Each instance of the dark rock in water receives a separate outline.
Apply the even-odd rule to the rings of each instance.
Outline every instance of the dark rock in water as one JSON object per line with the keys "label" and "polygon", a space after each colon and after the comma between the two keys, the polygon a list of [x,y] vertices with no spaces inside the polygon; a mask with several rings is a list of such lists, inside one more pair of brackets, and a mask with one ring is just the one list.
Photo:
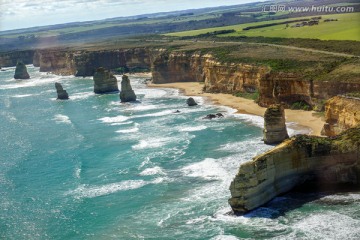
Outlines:
{"label": "dark rock in water", "polygon": [[195,100],[191,97],[187,99],[187,102],[188,106],[194,106],[198,105]]}
{"label": "dark rock in water", "polygon": [[93,77],[94,81],[94,92],[98,94],[113,92],[117,92],[119,91],[116,77],[110,72],[107,70],[101,67],[96,70],[96,72]]}
{"label": "dark rock in water", "polygon": [[68,92],[67,94],[66,90],[64,90],[61,84],[57,82],[55,83],[55,87],[57,91],[57,97],[58,95],[57,99],[64,100],[65,100],[69,99]]}
{"label": "dark rock in water", "polygon": [[206,115],[203,119],[209,119],[210,120],[216,118],[220,118],[224,117],[224,115],[220,113],[215,113],[217,114],[210,114]]}
{"label": "dark rock in water", "polygon": [[276,105],[271,105],[266,111],[264,115],[264,142],[267,144],[275,144],[280,143],[286,139],[289,138],[286,127],[285,122],[285,117],[284,108],[283,106],[279,104],[274,104]]}
{"label": "dark rock in water", "polygon": [[130,81],[127,75],[123,75],[122,78],[121,87],[120,96],[121,102],[127,102],[136,101],[136,96],[131,86]]}
{"label": "dark rock in water", "polygon": [[30,76],[27,71],[27,67],[26,66],[23,62],[19,61],[16,66],[14,77],[16,79],[29,79],[30,77]]}
{"label": "dark rock in water", "polygon": [[181,111],[177,110],[173,113],[181,113],[179,112]]}
{"label": "dark rock in water", "polygon": [[210,114],[206,115],[203,119],[210,119],[210,120],[217,117],[215,114]]}

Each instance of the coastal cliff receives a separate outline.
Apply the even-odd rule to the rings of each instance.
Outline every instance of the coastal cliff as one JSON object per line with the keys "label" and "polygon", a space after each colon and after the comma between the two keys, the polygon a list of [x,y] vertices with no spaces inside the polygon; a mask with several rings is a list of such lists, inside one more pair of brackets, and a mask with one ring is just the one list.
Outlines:
{"label": "coastal cliff", "polygon": [[269,67],[260,67],[248,64],[242,64],[222,63],[218,61],[210,54],[202,54],[197,52],[193,53],[183,52],[175,52],[171,53],[165,52],[154,60],[152,71],[153,82],[157,84],[161,83],[178,82],[204,82],[204,90],[207,92],[226,93],[249,92],[255,92],[259,87],[261,78],[269,72]]}
{"label": "coastal cliff", "polygon": [[334,136],[348,129],[353,127],[360,126],[360,99],[356,98],[341,96],[337,96],[328,100],[325,105],[325,120],[326,122],[322,131],[322,134],[328,136]]}
{"label": "coastal cliff", "polygon": [[[225,93],[237,95],[244,93],[254,95],[258,104],[263,107],[267,107],[273,104],[282,103],[287,109],[297,104],[311,109],[322,110],[324,101],[334,96],[354,91],[360,91],[360,82],[355,79],[360,79],[358,74],[345,80],[340,76],[348,76],[346,71],[349,67],[357,68],[358,61],[345,66],[340,70],[333,70],[336,74],[324,79],[316,80],[310,75],[306,75],[303,71],[273,69],[270,65],[244,61],[240,58],[233,62],[229,59],[220,61],[218,57],[210,51],[204,52],[200,50],[180,51],[174,51],[153,47],[140,47],[136,48],[91,51],[87,50],[78,51],[59,49],[44,49],[33,51],[12,52],[0,56],[0,67],[14,65],[18,59],[25,59],[24,63],[40,67],[40,71],[64,75],[87,76],[93,76],[97,68],[102,67],[115,72],[125,70],[131,71],[142,70],[151,70],[153,83],[192,82],[204,82],[203,91],[211,93]],[[336,81],[331,78],[337,76]]]}
{"label": "coastal cliff", "polygon": [[61,51],[57,49],[38,50],[33,55],[32,63],[36,66],[39,67],[41,72],[51,72],[62,75],[89,76],[93,76],[95,73],[97,68],[102,67],[108,69],[125,68],[129,70],[138,69],[150,69],[151,63],[151,51],[146,48],[134,48],[132,49],[120,49],[114,50],[92,51]]}
{"label": "coastal cliff", "polygon": [[320,137],[301,135],[297,136],[285,141],[281,144],[273,149],[261,155],[254,158],[250,161],[241,165],[238,172],[230,186],[231,197],[229,203],[235,213],[244,213],[254,209],[266,203],[278,195],[288,192],[295,187],[305,183],[311,183],[319,188],[331,186],[336,186],[339,184],[360,185],[360,127],[350,129],[333,139]]}
{"label": "coastal cliff", "polygon": [[344,94],[353,91],[360,91],[360,83],[358,82],[314,80],[311,78],[307,79],[301,72],[292,72],[276,71],[265,65],[242,63],[220,62],[210,53],[202,54],[198,51],[190,52],[184,52],[178,51],[172,52],[164,51],[154,59],[152,68],[153,82],[156,84],[178,82],[204,82],[204,91],[214,93],[227,93],[231,94],[246,93],[258,93],[257,103],[263,107],[267,107],[273,104],[282,103],[287,107],[291,107],[295,103],[300,103],[308,106],[308,109],[323,108],[316,106],[323,101],[339,94]]}
{"label": "coastal cliff", "polygon": [[17,62],[20,61],[24,63],[25,64],[31,64],[33,63],[33,59],[35,52],[34,50],[25,50],[23,51],[14,51],[0,54],[0,67],[11,67],[16,66]]}

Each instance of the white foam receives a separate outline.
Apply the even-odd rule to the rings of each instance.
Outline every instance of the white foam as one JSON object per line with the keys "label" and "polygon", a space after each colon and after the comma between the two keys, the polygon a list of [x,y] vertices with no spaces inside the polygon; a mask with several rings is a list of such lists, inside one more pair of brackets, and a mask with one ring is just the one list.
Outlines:
{"label": "white foam", "polygon": [[126,129],[122,129],[115,132],[119,133],[132,133],[140,131],[139,130],[139,128],[135,127],[136,128]]}
{"label": "white foam", "polygon": [[171,90],[166,89],[154,88],[146,88],[144,89],[138,89],[136,90],[136,94],[143,95],[141,94],[145,95],[144,98],[159,98],[170,95],[174,95],[178,94],[178,91],[170,89]]}
{"label": "white foam", "polygon": [[178,130],[181,132],[189,132],[200,131],[208,128],[204,125],[200,125],[200,126],[191,127],[187,127],[181,128]]}
{"label": "white foam", "polygon": [[158,166],[154,166],[156,167],[148,168],[145,169],[139,174],[143,176],[158,175],[165,175],[165,174],[162,168]]}
{"label": "white foam", "polygon": [[13,89],[29,87],[45,85],[46,84],[53,83],[60,80],[61,77],[57,76],[52,76],[48,78],[37,78],[37,77],[29,79],[23,80],[16,80],[10,81],[14,83],[4,85],[0,85],[0,89]]}
{"label": "white foam", "polygon": [[58,123],[62,123],[71,124],[71,121],[68,116],[60,114],[58,114],[54,116],[53,120],[54,120]]}
{"label": "white foam", "polygon": [[120,123],[125,121],[129,119],[128,117],[123,116],[119,115],[121,116],[111,117],[106,117],[98,119],[99,120],[103,122],[104,123]]}
{"label": "white foam", "polygon": [[200,177],[206,179],[221,179],[228,174],[226,170],[220,166],[220,164],[214,159],[210,158],[206,158],[206,159],[202,161],[197,163],[191,164],[181,169],[181,170],[184,174],[185,175],[191,177]]}
{"label": "white foam", "polygon": [[86,99],[90,97],[90,96],[94,96],[96,94],[93,92],[81,92],[83,93],[79,93],[71,94],[71,96],[68,96],[73,100]]}
{"label": "white foam", "polygon": [[17,98],[23,98],[38,95],[36,94],[19,94],[17,95],[12,96],[10,97]]}
{"label": "white foam", "polygon": [[322,212],[311,214],[308,216],[295,223],[292,227],[296,232],[300,232],[305,234],[304,238],[319,239],[360,239],[360,227],[359,229],[360,220],[352,218],[349,216],[335,212],[328,211],[326,212]]}
{"label": "white foam", "polygon": [[240,239],[236,237],[231,235],[220,235],[216,236],[210,239],[215,240],[235,240]]}
{"label": "white foam", "polygon": [[141,188],[147,184],[147,182],[142,180],[126,180],[128,181],[123,181],[121,182],[108,184],[100,186],[89,187],[85,185],[80,186],[76,189],[75,190],[70,192],[69,194],[73,195],[77,198],[92,198],[100,196],[108,195],[119,191],[124,191],[128,190]]}
{"label": "white foam", "polygon": [[244,120],[244,121],[249,123],[253,125],[258,127],[263,128],[264,124],[264,118],[259,116],[247,114],[234,114],[233,116],[238,119]]}
{"label": "white foam", "polygon": [[147,117],[155,117],[166,116],[170,114],[173,114],[173,110],[166,110],[162,111],[154,113],[140,115],[134,116],[134,118]]}
{"label": "white foam", "polygon": [[112,123],[109,125],[115,126],[126,125],[134,123],[132,121],[128,121],[126,122],[118,122]]}
{"label": "white foam", "polygon": [[173,139],[168,137],[164,137],[166,138],[157,138],[145,140],[140,140],[138,144],[132,146],[132,147],[134,150],[138,150],[152,148],[158,148],[163,146],[167,144],[168,143],[173,141]]}

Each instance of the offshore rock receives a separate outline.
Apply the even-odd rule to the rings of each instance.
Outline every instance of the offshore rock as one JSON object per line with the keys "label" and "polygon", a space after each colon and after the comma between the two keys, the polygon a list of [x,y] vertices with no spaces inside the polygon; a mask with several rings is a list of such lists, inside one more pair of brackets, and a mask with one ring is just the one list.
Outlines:
{"label": "offshore rock", "polygon": [[286,139],[289,138],[286,127],[285,121],[285,117],[284,108],[283,106],[279,104],[274,104],[276,105],[272,105],[265,111],[264,118],[264,131],[263,129],[264,137],[264,142],[267,144],[275,144],[280,143]]}
{"label": "offshore rock", "polygon": [[120,97],[121,102],[127,102],[136,101],[136,96],[131,86],[130,81],[127,75],[123,75],[122,78],[121,86]]}
{"label": "offshore rock", "polygon": [[27,67],[26,66],[23,62],[19,61],[16,66],[14,77],[16,79],[29,79],[30,77],[30,76],[27,71]]}
{"label": "offshore rock", "polygon": [[328,100],[325,105],[325,119],[326,123],[325,123],[321,133],[323,135],[330,136],[334,136],[348,129],[353,127],[360,126],[360,99],[356,98],[341,96],[337,96]]}
{"label": "offshore rock", "polygon": [[261,206],[279,195],[287,192],[295,187],[305,183],[314,186],[318,189],[323,189],[342,190],[336,187],[344,185],[358,189],[360,182],[360,127],[349,129],[336,137],[330,138],[302,135],[298,135],[290,139],[286,140],[281,144],[269,151],[252,159],[252,160],[241,165],[238,172],[230,186],[231,197],[229,203],[236,214],[242,214]]}
{"label": "offshore rock", "polygon": [[112,92],[117,92],[119,91],[116,77],[110,72],[107,70],[101,67],[100,68],[99,67],[93,77],[94,81],[94,92],[98,94],[100,94]]}
{"label": "offshore rock", "polygon": [[187,105],[190,106],[194,106],[198,105],[195,100],[191,97],[187,99]]}
{"label": "offshore rock", "polygon": [[68,92],[67,94],[66,90],[64,90],[61,84],[57,82],[55,83],[55,87],[57,91],[57,99],[61,100],[65,100],[69,99]]}

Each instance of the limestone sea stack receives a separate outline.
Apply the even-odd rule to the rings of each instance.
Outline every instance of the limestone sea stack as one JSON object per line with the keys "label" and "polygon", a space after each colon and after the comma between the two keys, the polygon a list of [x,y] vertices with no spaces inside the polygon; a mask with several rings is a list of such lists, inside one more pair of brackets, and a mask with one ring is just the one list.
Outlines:
{"label": "limestone sea stack", "polygon": [[276,105],[272,105],[265,111],[264,118],[264,131],[263,129],[264,137],[264,142],[267,144],[276,144],[280,143],[286,139],[289,138],[286,127],[285,120],[285,115],[284,108],[283,106],[279,104],[274,104]]}
{"label": "limestone sea stack", "polygon": [[187,102],[188,106],[194,106],[198,105],[195,100],[191,97],[187,99]]}
{"label": "limestone sea stack", "polygon": [[14,77],[16,79],[29,79],[30,77],[30,76],[27,71],[27,67],[26,66],[23,62],[19,61],[16,66]]}
{"label": "limestone sea stack", "polygon": [[358,190],[360,183],[360,127],[350,129],[337,136],[332,138],[303,135],[298,135],[287,140],[267,152],[252,159],[252,160],[241,165],[238,172],[230,186],[231,197],[229,203],[235,213],[242,214],[261,206],[276,197],[291,190],[295,187],[305,183],[315,189],[312,190],[322,189],[327,190],[343,190],[344,186]]}
{"label": "limestone sea stack", "polygon": [[122,78],[121,87],[120,96],[121,102],[127,102],[136,101],[136,96],[131,86],[130,81],[127,75],[123,75]]}
{"label": "limestone sea stack", "polygon": [[107,70],[101,67],[96,70],[96,71],[93,78],[94,80],[94,92],[98,94],[108,93],[113,92],[117,92],[119,91],[116,77],[110,72]]}
{"label": "limestone sea stack", "polygon": [[65,91],[67,90],[64,90],[61,84],[57,82],[56,81],[55,86],[57,93],[57,99],[61,100],[65,100],[69,99],[69,96],[67,92]]}

